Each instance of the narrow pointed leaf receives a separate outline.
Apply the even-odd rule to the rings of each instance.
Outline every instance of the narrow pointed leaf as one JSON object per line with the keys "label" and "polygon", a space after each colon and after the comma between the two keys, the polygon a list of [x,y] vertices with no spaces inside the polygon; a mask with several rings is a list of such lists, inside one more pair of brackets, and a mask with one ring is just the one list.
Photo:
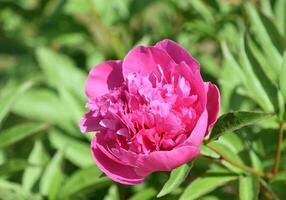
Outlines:
{"label": "narrow pointed leaf", "polygon": [[36,123],[28,122],[30,123],[25,123],[18,125],[15,126],[6,130],[2,131],[2,133],[0,133],[0,148],[6,147],[30,136],[41,131],[42,131],[46,130],[49,126],[49,125],[42,123]]}
{"label": "narrow pointed leaf", "polygon": [[14,159],[15,160],[10,160],[1,165],[0,166],[0,177],[9,175],[16,172],[23,170],[30,165],[26,160]]}
{"label": "narrow pointed leaf", "polygon": [[36,141],[32,150],[29,156],[28,160],[33,166],[27,167],[24,172],[23,175],[22,182],[23,188],[27,191],[31,191],[31,190],[40,177],[44,167],[47,162],[49,158],[45,150],[43,145],[42,145],[41,141]]}
{"label": "narrow pointed leaf", "polygon": [[48,197],[49,200],[55,200],[57,199],[57,195],[62,183],[63,179],[63,174],[61,170],[61,167],[63,159],[63,151],[58,151],[54,156],[45,170],[43,175],[41,179],[40,186],[40,193]]}
{"label": "narrow pointed leaf", "polygon": [[239,178],[239,199],[242,200],[256,200],[258,199],[259,187],[259,182],[258,178],[252,175],[248,174],[249,175],[240,175]]}
{"label": "narrow pointed leaf", "polygon": [[179,200],[190,200],[197,199],[219,187],[224,185],[230,181],[237,179],[238,178],[234,175],[226,171],[218,170],[211,170],[213,171],[209,171],[204,175],[198,178],[191,182],[189,186],[185,189],[182,195]]}
{"label": "narrow pointed leaf", "polygon": [[284,52],[282,66],[280,75],[279,80],[280,89],[283,96],[286,102],[286,52]]}
{"label": "narrow pointed leaf", "polygon": [[93,191],[97,189],[95,188],[100,188],[105,186],[111,183],[110,179],[106,177],[100,177],[102,173],[96,166],[91,166],[77,171],[70,177],[67,179],[61,190],[59,195],[61,199],[68,199],[74,195],[91,187]]}
{"label": "narrow pointed leaf", "polygon": [[157,197],[161,197],[171,192],[180,186],[180,185],[185,179],[189,173],[190,169],[192,168],[192,164],[185,164],[177,168],[172,171],[168,180],[164,185],[163,187],[157,196]]}
{"label": "narrow pointed leaf", "polygon": [[59,150],[63,148],[65,148],[65,158],[66,158],[71,162],[79,167],[85,167],[93,165],[94,163],[91,153],[89,144],[78,140],[66,135],[63,134],[59,131],[54,129],[49,132],[49,139],[53,147]]}
{"label": "narrow pointed leaf", "polygon": [[[17,89],[13,90],[13,88],[12,87],[12,91],[9,91],[5,96],[0,99],[0,126],[4,119],[7,115],[11,109],[13,105],[21,96],[23,94],[29,89],[33,86],[33,82],[31,81],[29,81],[23,84]],[[8,89],[11,90],[10,88]]]}

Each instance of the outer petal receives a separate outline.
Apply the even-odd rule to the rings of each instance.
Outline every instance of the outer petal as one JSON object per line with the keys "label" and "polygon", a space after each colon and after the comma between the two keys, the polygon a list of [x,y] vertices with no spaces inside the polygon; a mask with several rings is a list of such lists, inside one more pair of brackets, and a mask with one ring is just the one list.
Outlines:
{"label": "outer petal", "polygon": [[193,71],[194,71],[200,68],[200,66],[198,62],[189,54],[187,50],[186,50],[181,46],[172,40],[166,39],[159,42],[155,45],[155,47],[162,49],[169,54],[170,57],[178,64],[183,61],[187,63],[192,70]]}
{"label": "outer petal", "polygon": [[91,148],[93,155],[93,156],[98,167],[108,176],[113,180],[120,183],[133,185],[142,183],[144,181],[144,177],[140,176],[136,173],[134,168],[130,166],[121,164],[111,159],[102,152],[97,146],[96,137],[92,140]]}
{"label": "outer petal", "polygon": [[142,164],[136,168],[136,171],[139,175],[146,176],[153,172],[158,171],[169,171],[187,162],[188,162],[198,156],[200,152],[199,148],[194,146],[182,146],[174,149],[170,151],[156,151],[144,156],[142,156],[138,158],[139,160],[138,165]]}
{"label": "outer petal", "polygon": [[208,113],[206,108],[199,118],[195,127],[190,135],[183,145],[189,144],[192,145],[199,146],[203,140],[206,132],[207,131],[208,121]]}
{"label": "outer petal", "polygon": [[109,90],[121,86],[123,79],[122,72],[121,61],[109,61],[99,64],[92,68],[88,76],[86,83],[86,95],[90,98],[95,98],[99,96],[101,96],[109,92]]}
{"label": "outer petal", "polygon": [[153,47],[149,47],[139,46],[131,50],[126,56],[123,61],[123,65],[122,68],[123,72],[123,76],[126,77],[130,73],[138,73],[141,75],[145,76],[151,73],[153,73],[158,77],[160,77],[162,72],[160,72],[161,68],[165,76],[169,74],[168,71],[172,69],[172,68],[175,64],[174,62],[166,52],[158,48]]}
{"label": "outer petal", "polygon": [[86,113],[82,119],[81,118],[80,125],[80,129],[82,133],[93,131],[97,131],[101,129],[101,125],[100,127],[99,123],[102,118],[103,117],[98,116],[94,116],[93,117],[94,113],[95,112],[91,111],[87,113]]}
{"label": "outer petal", "polygon": [[205,85],[207,93],[207,103],[208,119],[208,128],[206,134],[208,133],[213,126],[217,120],[220,108],[220,94],[218,88],[213,84],[209,82],[205,83]]}

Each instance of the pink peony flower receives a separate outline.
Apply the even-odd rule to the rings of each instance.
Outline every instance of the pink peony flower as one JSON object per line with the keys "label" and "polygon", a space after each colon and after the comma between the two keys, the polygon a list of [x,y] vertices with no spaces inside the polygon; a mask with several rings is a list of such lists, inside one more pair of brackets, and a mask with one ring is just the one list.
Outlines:
{"label": "pink peony flower", "polygon": [[131,50],[122,61],[108,61],[98,65],[91,70],[86,82],[86,94],[88,98],[87,107],[90,111],[83,117],[80,127],[82,132],[96,131],[97,132],[91,143],[91,149],[96,163],[101,170],[113,180],[125,184],[139,184],[151,173],[157,171],[169,171],[197,157],[200,153],[199,146],[206,135],[217,120],[220,104],[220,95],[216,86],[209,82],[204,82],[201,77],[199,63],[183,48],[171,40],[162,40],[154,46],[147,47],[139,46]]}

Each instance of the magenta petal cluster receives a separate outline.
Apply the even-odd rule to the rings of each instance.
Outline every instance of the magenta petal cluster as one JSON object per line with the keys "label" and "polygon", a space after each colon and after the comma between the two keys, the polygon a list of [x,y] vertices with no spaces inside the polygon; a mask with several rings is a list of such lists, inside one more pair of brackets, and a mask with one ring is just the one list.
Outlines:
{"label": "magenta petal cluster", "polygon": [[216,86],[209,82],[204,82],[201,77],[199,63],[182,47],[173,41],[167,39],[159,42],[154,46],[138,46],[130,51],[123,60],[109,61],[96,65],[90,72],[86,84],[86,94],[88,98],[87,107],[90,111],[82,118],[80,126],[82,132],[96,132],[91,144],[91,149],[96,163],[101,170],[114,181],[126,184],[140,184],[146,176],[156,171],[169,171],[191,160],[200,154],[199,145],[217,120],[220,104],[220,95]]}

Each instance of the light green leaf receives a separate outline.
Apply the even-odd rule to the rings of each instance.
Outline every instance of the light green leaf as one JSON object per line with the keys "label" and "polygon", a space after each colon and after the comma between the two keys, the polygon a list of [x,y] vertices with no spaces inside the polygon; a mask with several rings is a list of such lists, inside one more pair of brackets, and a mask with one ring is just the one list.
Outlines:
{"label": "light green leaf", "polygon": [[277,0],[274,5],[274,11],[276,18],[275,16],[275,21],[279,30],[281,34],[285,36],[286,32],[286,4],[285,0]]}
{"label": "light green leaf", "polygon": [[185,179],[189,173],[190,169],[192,168],[192,164],[185,164],[173,170],[172,171],[168,180],[164,185],[163,187],[157,196],[157,197],[161,197],[167,194],[168,194],[174,190],[178,187],[180,186],[180,185]]}
{"label": "light green leaf", "polygon": [[80,120],[84,112],[83,108],[85,108],[77,100],[69,91],[62,87],[60,87],[59,90],[60,96],[65,106],[70,112],[69,114],[71,115],[75,125],[78,126]]}
{"label": "light green leaf", "polygon": [[261,83],[257,77],[252,67],[245,49],[244,41],[242,41],[241,46],[240,59],[242,68],[244,72],[245,78],[244,84],[248,92],[248,93],[252,98],[255,101],[267,112],[272,112],[274,111],[274,107],[271,102],[266,92]]}
{"label": "light green leaf", "polygon": [[58,151],[54,156],[47,167],[46,168],[41,179],[40,186],[40,193],[48,197],[49,200],[55,200],[57,199],[57,195],[61,186],[63,179],[63,174],[61,168],[62,163],[63,159],[63,151]]}
{"label": "light green leaf", "polygon": [[280,66],[280,65],[282,58],[276,47],[273,44],[271,38],[268,34],[266,28],[263,23],[257,11],[253,5],[249,3],[247,3],[246,6],[247,13],[249,14],[252,24],[256,32],[257,36],[257,38],[262,46],[263,49],[266,54],[264,55],[268,56],[269,59],[272,63],[273,69],[274,67],[278,73]]}
{"label": "light green leaf", "polygon": [[104,197],[104,200],[120,200],[119,192],[118,191],[118,187],[115,185],[111,185],[113,186],[109,187],[107,195]]}
{"label": "light green leaf", "polygon": [[31,190],[40,177],[44,167],[47,162],[49,158],[49,157],[42,144],[40,140],[36,141],[32,150],[29,156],[28,161],[30,163],[36,166],[33,166],[27,167],[24,172],[23,175],[22,181],[23,187],[26,191],[31,191]]}
{"label": "light green leaf", "polygon": [[84,72],[77,68],[76,66],[70,58],[64,55],[55,52],[50,49],[42,47],[36,50],[36,57],[50,84],[57,88],[63,86],[71,90],[75,94],[77,94],[80,98],[84,99],[84,89],[86,74],[85,76]]}
{"label": "light green leaf", "polygon": [[3,131],[2,132],[0,135],[0,148],[3,148],[10,145],[15,143],[36,133],[46,130],[49,126],[49,125],[42,123],[34,123],[31,122],[27,123],[23,123],[19,125],[17,125],[13,127]]}
{"label": "light green leaf", "polygon": [[87,143],[82,142],[71,137],[63,134],[55,129],[54,129],[49,132],[49,139],[53,147],[59,150],[63,148],[65,148],[65,156],[69,161],[73,163],[79,167],[86,167],[91,165],[94,164],[93,158],[91,153],[89,144]]}
{"label": "light green leaf", "polygon": [[179,200],[190,200],[197,199],[210,192],[221,186],[225,185],[228,182],[236,179],[238,178],[234,175],[226,171],[222,170],[210,170],[204,175],[196,179],[190,183],[190,184],[185,190]]}
{"label": "light green leaf", "polygon": [[23,170],[28,166],[31,165],[25,160],[15,159],[11,159],[13,160],[10,160],[1,165],[0,166],[0,177],[9,175],[15,172],[17,172]]}
{"label": "light green leaf", "polygon": [[28,90],[32,87],[34,83],[31,81],[27,81],[29,82],[24,83],[17,89],[10,88],[8,89],[9,91],[5,96],[0,99],[0,127],[4,119],[9,112],[15,102]]}
{"label": "light green leaf", "polygon": [[127,200],[147,200],[154,199],[157,192],[154,188],[147,188],[149,189],[144,189],[141,193],[141,191],[136,193],[131,197]]}
{"label": "light green leaf", "polygon": [[258,178],[252,175],[248,174],[249,175],[240,175],[239,178],[239,199],[242,200],[256,200],[258,199],[259,187],[259,182]]}
{"label": "light green leaf", "polygon": [[283,57],[282,67],[281,70],[279,80],[279,84],[281,92],[286,102],[286,52],[285,50]]}
{"label": "light green leaf", "polygon": [[105,187],[104,186],[111,184],[110,178],[106,177],[100,177],[102,173],[95,165],[93,166],[81,169],[75,172],[71,177],[67,179],[60,192],[60,199],[68,199],[74,195],[89,188],[90,189],[91,187],[94,192],[97,188]]}
{"label": "light green leaf", "polygon": [[234,111],[236,112],[231,112],[224,114],[220,116],[213,128],[209,138],[208,140],[211,141],[218,138],[219,137],[223,134],[227,132],[231,132],[239,129],[246,126],[252,125],[261,120],[266,119],[274,115],[270,113],[257,112],[241,111]]}
{"label": "light green leaf", "polygon": [[13,111],[21,116],[31,119],[39,120],[56,124],[72,133],[75,130],[71,123],[72,117],[69,112],[69,111],[65,106],[56,93],[51,90],[40,88],[37,89],[34,89],[27,92],[16,102],[13,108]]}

